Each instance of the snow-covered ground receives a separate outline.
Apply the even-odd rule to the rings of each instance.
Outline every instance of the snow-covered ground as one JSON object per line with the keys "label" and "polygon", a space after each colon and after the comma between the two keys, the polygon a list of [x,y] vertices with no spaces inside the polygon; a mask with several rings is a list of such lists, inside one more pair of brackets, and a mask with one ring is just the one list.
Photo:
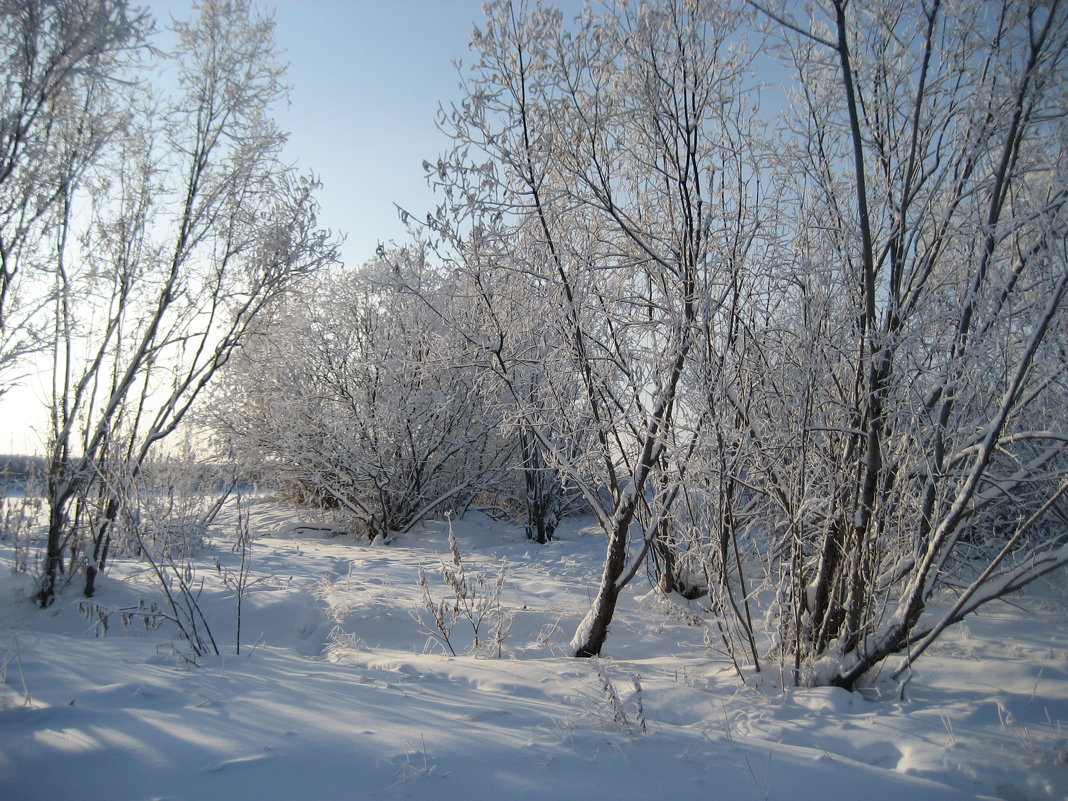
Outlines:
{"label": "snow-covered ground", "polygon": [[[951,634],[919,662],[902,698],[891,684],[857,695],[837,689],[784,689],[777,670],[747,676],[745,686],[680,607],[638,585],[627,591],[602,660],[570,660],[563,651],[596,586],[603,541],[582,521],[572,522],[549,547],[532,545],[516,530],[478,515],[453,524],[469,571],[507,569],[500,607],[512,617],[502,653],[444,657],[412,615],[423,606],[417,570],[424,565],[435,600],[446,596],[438,567],[449,555],[445,523],[429,524],[391,544],[371,546],[296,528],[308,515],[265,498],[254,501],[250,585],[243,597],[241,654],[236,654],[236,599],[231,587],[241,565],[226,524],[198,559],[201,604],[222,654],[186,664],[187,647],[169,623],[148,631],[135,619],[124,630],[120,611],[161,595],[144,563],[117,559],[86,617],[73,587],[44,612],[28,601],[30,577],[12,572],[13,545],[0,542],[0,798],[4,801],[194,799],[662,799],[972,799],[1068,798],[1068,601],[1062,576],[1016,600],[996,605]],[[461,652],[472,638],[458,625],[453,642]]]}

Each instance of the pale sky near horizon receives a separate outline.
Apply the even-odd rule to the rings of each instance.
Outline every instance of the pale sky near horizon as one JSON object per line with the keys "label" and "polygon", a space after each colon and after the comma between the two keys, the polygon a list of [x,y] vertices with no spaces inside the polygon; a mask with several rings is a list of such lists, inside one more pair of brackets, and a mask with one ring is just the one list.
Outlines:
{"label": "pale sky near horizon", "polygon": [[[291,88],[290,107],[277,110],[276,119],[291,134],[285,155],[303,171],[313,171],[322,180],[320,224],[348,237],[341,252],[345,263],[358,264],[372,256],[378,242],[403,241],[406,232],[393,205],[397,203],[421,219],[435,204],[421,165],[424,159],[434,162],[449,144],[434,126],[437,107],[459,98],[459,75],[452,61],[470,62],[469,40],[473,26],[482,19],[483,0],[253,0],[258,9],[274,12],[276,43],[289,67],[286,80]],[[0,399],[0,452],[38,452],[44,419],[44,380],[33,377]],[[172,17],[189,18],[193,0],[144,0],[163,29]],[[578,6],[577,0],[560,4]]]}

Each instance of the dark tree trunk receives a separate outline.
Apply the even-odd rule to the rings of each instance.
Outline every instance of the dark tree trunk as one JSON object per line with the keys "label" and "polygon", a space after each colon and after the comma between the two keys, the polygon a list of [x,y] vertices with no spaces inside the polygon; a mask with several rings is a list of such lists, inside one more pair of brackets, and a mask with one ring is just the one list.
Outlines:
{"label": "dark tree trunk", "polygon": [[524,469],[526,520],[525,529],[527,538],[539,544],[545,544],[553,539],[558,523],[558,504],[560,489],[560,482],[555,472],[546,465],[536,438],[521,429],[520,434]]}
{"label": "dark tree trunk", "polygon": [[633,512],[633,506],[618,518],[609,538],[603,573],[598,592],[588,613],[572,641],[571,647],[575,657],[595,657],[599,655],[608,635],[609,628],[621,588],[619,581],[623,574],[626,562],[626,548]]}

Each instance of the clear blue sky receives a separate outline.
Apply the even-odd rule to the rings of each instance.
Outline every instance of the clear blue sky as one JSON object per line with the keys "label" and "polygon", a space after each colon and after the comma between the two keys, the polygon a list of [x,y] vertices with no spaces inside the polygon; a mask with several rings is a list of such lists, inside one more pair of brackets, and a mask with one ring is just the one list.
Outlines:
{"label": "clear blue sky", "polygon": [[473,24],[482,18],[482,0],[282,0],[275,6],[276,38],[288,61],[292,100],[290,108],[279,112],[279,123],[291,133],[289,152],[301,167],[318,173],[324,185],[321,197],[324,224],[349,236],[344,251],[345,260],[359,262],[372,255],[377,242],[403,238],[404,230],[393,207],[396,202],[421,218],[434,202],[421,168],[423,159],[434,161],[448,144],[435,127],[437,104],[458,98],[458,74],[451,62],[469,58],[468,44]]}

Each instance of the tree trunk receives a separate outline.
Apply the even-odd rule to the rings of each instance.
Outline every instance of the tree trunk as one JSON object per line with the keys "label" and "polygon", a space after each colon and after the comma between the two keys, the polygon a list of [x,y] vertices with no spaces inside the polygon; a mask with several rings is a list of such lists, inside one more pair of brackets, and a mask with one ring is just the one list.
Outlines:
{"label": "tree trunk", "polygon": [[41,608],[46,608],[54,602],[57,576],[63,572],[64,550],[62,539],[64,527],[63,522],[64,516],[60,510],[53,508],[50,514],[43,574],[35,597],[38,604]]}
{"label": "tree trunk", "polygon": [[609,625],[613,617],[618,597],[621,589],[619,580],[623,573],[626,561],[626,549],[631,520],[633,516],[633,505],[630,510],[625,512],[618,518],[609,538],[603,573],[598,592],[588,612],[575,634],[570,644],[574,657],[595,657],[599,655],[608,635]]}

